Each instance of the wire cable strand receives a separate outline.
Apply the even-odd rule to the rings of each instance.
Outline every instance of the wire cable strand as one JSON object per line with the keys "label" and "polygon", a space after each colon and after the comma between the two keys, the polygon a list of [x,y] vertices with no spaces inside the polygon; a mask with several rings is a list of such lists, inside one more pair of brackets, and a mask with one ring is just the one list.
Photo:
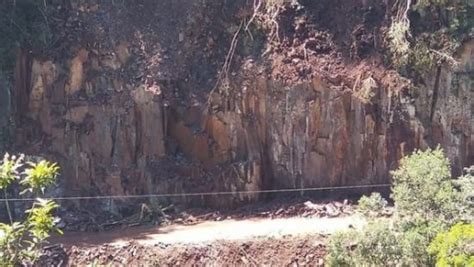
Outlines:
{"label": "wire cable strand", "polygon": [[[129,195],[115,195],[93,196],[74,196],[41,198],[47,200],[79,200],[102,199],[134,199],[141,198],[164,197],[174,197],[197,196],[227,195],[247,194],[264,193],[280,193],[291,192],[314,191],[336,190],[347,189],[367,188],[384,187],[390,187],[392,184],[373,184],[369,185],[359,185],[345,186],[323,187],[301,188],[276,189],[262,190],[238,191],[229,191],[207,192],[183,193],[175,193],[153,194]],[[0,202],[10,202],[33,201],[37,200],[37,198],[14,198],[8,199],[2,198]]]}

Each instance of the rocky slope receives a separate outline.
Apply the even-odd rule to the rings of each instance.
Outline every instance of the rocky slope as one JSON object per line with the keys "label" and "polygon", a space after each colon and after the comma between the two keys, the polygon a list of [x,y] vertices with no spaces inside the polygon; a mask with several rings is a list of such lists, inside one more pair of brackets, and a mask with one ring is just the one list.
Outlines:
{"label": "rocky slope", "polygon": [[[474,164],[474,42],[467,41],[457,55],[461,65],[455,69],[445,65],[425,72],[416,85],[390,68],[384,60],[384,38],[390,9],[379,1],[354,1],[348,5],[345,1],[302,1],[297,5],[284,4],[272,19],[279,25],[274,32],[250,23],[254,8],[245,1],[143,0],[134,3],[117,3],[57,5],[57,10],[52,16],[56,41],[47,52],[37,53],[24,49],[18,53],[15,74],[14,107],[17,129],[14,149],[56,160],[63,168],[57,195],[89,195],[231,191],[386,183],[390,181],[389,171],[397,166],[397,160],[414,149],[441,145],[453,164],[453,173],[460,173],[463,167]],[[261,198],[259,194],[235,195],[231,198],[175,198],[171,200],[189,203],[225,206]]]}

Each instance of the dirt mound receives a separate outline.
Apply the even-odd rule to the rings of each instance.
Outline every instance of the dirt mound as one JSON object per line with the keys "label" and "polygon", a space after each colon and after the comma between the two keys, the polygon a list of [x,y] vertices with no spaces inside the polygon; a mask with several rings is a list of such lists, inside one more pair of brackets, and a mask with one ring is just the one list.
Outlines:
{"label": "dirt mound", "polygon": [[318,235],[294,238],[276,239],[263,239],[241,242],[217,242],[200,246],[179,245],[165,246],[157,245],[153,247],[131,244],[118,249],[114,246],[101,246],[97,248],[86,249],[74,247],[67,251],[68,261],[64,260],[68,266],[80,266],[92,263],[101,264],[110,264],[114,266],[132,266],[145,265],[168,266],[234,266],[238,265],[253,266],[259,265],[280,266],[297,266],[302,265],[323,266],[325,250],[323,243],[324,237]]}

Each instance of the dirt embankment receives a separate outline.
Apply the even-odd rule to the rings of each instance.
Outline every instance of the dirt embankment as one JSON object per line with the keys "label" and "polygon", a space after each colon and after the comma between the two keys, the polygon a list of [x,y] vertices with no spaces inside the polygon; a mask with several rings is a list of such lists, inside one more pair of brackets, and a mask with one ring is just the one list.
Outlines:
{"label": "dirt embankment", "polygon": [[305,265],[318,266],[324,266],[324,257],[325,253],[324,238],[318,235],[300,237],[289,237],[282,239],[267,238],[244,241],[220,241],[209,244],[197,245],[157,245],[152,247],[134,244],[119,248],[115,246],[102,246],[91,249],[73,248],[68,251],[69,259],[60,255],[65,256],[64,252],[52,253],[56,256],[51,256],[45,259],[45,264],[56,265],[82,266],[92,264],[100,264],[116,266],[263,266],[301,266]]}

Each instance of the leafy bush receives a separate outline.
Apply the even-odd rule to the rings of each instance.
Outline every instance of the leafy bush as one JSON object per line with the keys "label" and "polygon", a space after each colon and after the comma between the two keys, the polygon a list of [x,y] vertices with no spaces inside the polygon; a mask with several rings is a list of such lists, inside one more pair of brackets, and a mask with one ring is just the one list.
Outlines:
{"label": "leafy bush", "polygon": [[392,224],[388,221],[379,220],[369,223],[362,231],[350,230],[352,231],[338,233],[330,238],[328,248],[328,254],[326,258],[326,262],[328,266],[428,266],[433,262],[427,251],[429,237],[413,228],[409,231],[403,232],[399,224]]}
{"label": "leafy bush", "polygon": [[58,174],[59,169],[56,164],[43,161],[36,163],[29,162],[25,165],[24,160],[24,156],[17,157],[6,154],[0,164],[0,187],[4,192],[6,207],[10,221],[10,224],[0,223],[0,263],[11,266],[34,262],[38,255],[41,247],[46,241],[52,231],[61,232],[55,226],[56,220],[52,215],[53,210],[58,206],[55,202],[38,198],[33,204],[31,208],[25,212],[26,218],[23,222],[14,222],[8,202],[7,188],[15,183],[26,187],[23,192],[31,192],[35,194],[43,193],[46,186],[51,185]]}
{"label": "leafy bush", "polygon": [[392,225],[388,222],[378,222],[377,224],[373,223],[368,225],[362,235],[361,241],[359,245],[357,258],[359,263],[357,266],[433,266],[433,259],[428,253],[428,248],[430,241],[439,230],[443,226],[436,222],[432,223],[426,223],[418,225],[412,225],[412,227],[404,229],[400,224],[396,223]]}
{"label": "leafy bush", "polygon": [[464,169],[466,170],[466,174],[462,176],[458,179],[454,181],[455,185],[459,188],[459,212],[461,216],[461,220],[470,222],[474,221],[474,166]]}
{"label": "leafy bush", "polygon": [[357,239],[357,247],[355,250],[355,257],[359,267],[361,265],[380,266],[396,266],[400,260],[401,251],[400,242],[400,236],[393,228],[389,223],[381,221],[376,221],[368,225],[364,229]]}
{"label": "leafy bush", "polygon": [[[433,266],[437,260],[439,266],[472,266],[472,251],[474,247],[472,235],[472,224],[468,226],[453,228],[451,232],[438,235],[449,228],[452,224],[461,221],[472,221],[473,205],[474,167],[467,169],[467,174],[456,180],[451,180],[449,162],[443,155],[442,150],[438,148],[434,150],[417,151],[401,160],[399,168],[393,172],[393,178],[392,197],[395,202],[395,217],[389,220],[372,221],[361,231],[353,231],[336,234],[329,239],[327,262],[329,266]],[[376,211],[387,204],[379,194],[373,194],[369,197],[362,197],[359,202],[359,210],[368,213]]]}
{"label": "leafy bush", "polygon": [[429,247],[429,252],[436,256],[436,266],[444,267],[445,266],[474,266],[474,224],[455,224],[449,231],[438,234]]}
{"label": "leafy bush", "polygon": [[380,215],[382,212],[386,207],[388,203],[387,202],[380,194],[375,192],[376,193],[372,193],[369,197],[365,196],[363,196],[359,199],[358,204],[357,210],[363,214],[370,217]]}
{"label": "leafy bush", "polygon": [[349,231],[341,232],[336,233],[330,237],[327,248],[328,249],[328,253],[326,257],[326,264],[329,266],[354,266],[355,264],[354,252],[353,250],[357,244],[355,240],[358,234],[354,229]]}
{"label": "leafy bush", "polygon": [[402,262],[407,266],[433,266],[434,260],[427,251],[431,240],[440,232],[446,229],[446,225],[444,222],[436,220],[429,221],[419,220],[411,221],[407,220],[396,222],[397,226],[397,230],[403,237],[400,241]]}
{"label": "leafy bush", "polygon": [[410,64],[416,72],[421,73],[432,70],[436,67],[438,62],[438,58],[430,50],[429,45],[427,41],[421,40],[422,38],[420,37],[417,43],[416,43],[411,51]]}
{"label": "leafy bush", "polygon": [[429,149],[425,151],[416,151],[411,155],[402,159],[399,168],[392,172],[393,178],[392,197],[395,203],[396,212],[401,216],[421,217],[427,220],[434,219],[440,219],[447,222],[455,220],[458,214],[456,206],[459,197],[458,193],[455,189],[451,177],[451,172],[448,159],[444,157],[443,152],[440,148],[433,150]]}

